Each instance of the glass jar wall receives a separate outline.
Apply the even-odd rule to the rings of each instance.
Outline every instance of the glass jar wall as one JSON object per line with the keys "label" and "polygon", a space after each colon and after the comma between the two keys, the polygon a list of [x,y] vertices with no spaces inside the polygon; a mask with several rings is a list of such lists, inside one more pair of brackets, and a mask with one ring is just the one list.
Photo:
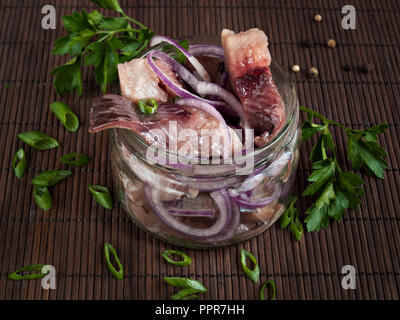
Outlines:
{"label": "glass jar wall", "polygon": [[[271,67],[272,75],[284,102],[287,118],[285,126],[269,144],[241,157],[240,163],[244,163],[251,159],[253,165],[252,170],[245,174],[238,174],[238,161],[231,164],[201,164],[177,165],[156,163],[148,157],[149,146],[138,135],[123,129],[113,129],[110,136],[113,179],[120,201],[131,219],[140,227],[154,236],[178,245],[192,247],[207,247],[227,245],[246,240],[260,234],[272,225],[283,213],[291,194],[298,161],[301,134],[298,125],[298,102],[295,89],[287,74],[273,61]],[[158,155],[165,153],[165,158],[169,158],[168,152],[159,149]]]}

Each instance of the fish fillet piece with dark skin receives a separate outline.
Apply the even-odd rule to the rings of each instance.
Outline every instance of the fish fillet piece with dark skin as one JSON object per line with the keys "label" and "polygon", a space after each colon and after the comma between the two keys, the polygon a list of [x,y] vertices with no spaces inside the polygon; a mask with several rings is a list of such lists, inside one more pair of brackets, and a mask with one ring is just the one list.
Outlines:
{"label": "fish fillet piece with dark skin", "polygon": [[[154,114],[145,114],[139,111],[135,103],[127,98],[117,95],[109,94],[102,97],[94,98],[91,110],[89,132],[93,133],[112,128],[122,128],[130,130],[140,135],[147,143],[168,148],[173,143],[177,146],[178,154],[204,157],[204,155],[218,157],[224,155],[224,146],[223,142],[230,140],[230,147],[231,155],[242,150],[242,144],[238,136],[233,130],[229,129],[230,139],[226,137],[227,133],[226,126],[206,112],[196,108],[173,104],[169,102],[163,103],[159,103],[157,112]],[[176,135],[170,132],[170,121],[176,126]],[[218,142],[211,139],[218,135],[222,138]],[[182,132],[186,132],[186,136],[182,136]],[[192,135],[197,139],[191,140]]]}
{"label": "fish fillet piece with dark skin", "polygon": [[241,101],[246,119],[251,128],[255,129],[255,144],[258,146],[263,146],[273,139],[283,126],[286,120],[285,110],[282,99],[274,82],[270,71],[271,57],[268,47],[268,39],[264,32],[258,29],[251,29],[247,31],[236,34],[232,31],[224,29],[221,36],[225,57],[225,65],[229,73],[231,85],[233,89]]}

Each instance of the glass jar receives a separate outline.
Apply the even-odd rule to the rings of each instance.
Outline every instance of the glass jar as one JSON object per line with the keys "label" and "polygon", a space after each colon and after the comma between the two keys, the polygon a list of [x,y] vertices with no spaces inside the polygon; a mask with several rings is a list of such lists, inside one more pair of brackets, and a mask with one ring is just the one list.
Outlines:
{"label": "glass jar", "polygon": [[[278,219],[285,209],[291,194],[299,156],[300,139],[298,99],[294,85],[287,74],[276,62],[272,60],[271,73],[283,100],[287,117],[285,125],[269,144],[242,156],[240,164],[251,158],[254,162],[254,169],[246,175],[237,173],[237,163],[227,164],[196,164],[183,166],[157,163],[150,161],[147,155],[150,147],[141,137],[130,131],[122,129],[112,129],[110,136],[110,145],[113,180],[122,205],[134,223],[147,232],[158,238],[177,245],[191,247],[210,247],[228,245],[249,239],[262,233]],[[164,150],[158,150],[158,154],[164,154],[166,159],[170,154]],[[181,214],[186,210],[191,211],[190,217]],[[255,197],[258,201],[252,202]]]}

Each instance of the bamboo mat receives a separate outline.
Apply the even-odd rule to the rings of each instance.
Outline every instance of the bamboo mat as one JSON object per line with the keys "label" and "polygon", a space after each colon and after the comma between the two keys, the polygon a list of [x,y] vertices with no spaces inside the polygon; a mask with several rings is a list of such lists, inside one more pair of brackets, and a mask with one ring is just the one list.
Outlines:
{"label": "bamboo mat", "polygon": [[[354,128],[361,128],[385,121],[389,123],[389,128],[380,140],[389,153],[389,166],[382,181],[362,175],[366,194],[359,209],[347,213],[342,223],[332,223],[326,231],[306,233],[301,242],[295,242],[289,231],[282,231],[277,224],[258,237],[242,244],[211,250],[184,250],[195,260],[191,266],[184,268],[173,267],[160,260],[161,251],[173,247],[153,238],[137,228],[119,206],[111,212],[102,209],[93,201],[88,189],[89,184],[112,186],[107,133],[88,134],[88,113],[92,98],[101,94],[92,76],[84,73],[84,95],[79,99],[76,94],[66,94],[62,100],[73,108],[80,118],[81,126],[77,133],[68,133],[49,110],[49,104],[58,99],[52,85],[51,70],[66,60],[50,55],[53,41],[63,34],[60,17],[82,7],[91,10],[96,7],[88,1],[68,0],[37,1],[19,0],[1,0],[0,14],[0,299],[167,299],[175,291],[162,280],[165,275],[196,278],[210,290],[203,299],[257,299],[260,287],[247,280],[240,266],[239,253],[242,246],[254,253],[260,264],[261,280],[273,279],[277,283],[277,299],[399,299],[400,265],[399,160],[400,42],[400,3],[396,0],[343,1],[337,0],[263,0],[143,1],[119,0],[125,11],[158,33],[173,37],[202,34],[218,34],[224,26],[238,31],[257,26],[268,33],[272,56],[286,68],[297,63],[305,69],[315,65],[321,73],[317,80],[310,80],[303,74],[291,74],[296,82],[300,103]],[[88,167],[74,170],[73,176],[52,189],[54,205],[48,212],[39,211],[33,201],[30,181],[40,170],[65,168],[59,161],[61,156],[70,152],[88,153],[93,159]],[[57,273],[57,290],[43,290],[39,281],[7,281],[7,275],[18,268],[33,263],[53,264]],[[44,152],[31,149],[18,140],[17,134],[29,130],[40,130],[56,138],[62,145],[56,149]],[[124,265],[126,276],[122,282],[112,278],[104,262],[103,244],[107,241],[115,246]],[[307,158],[312,146],[309,142],[304,144],[297,177],[296,192],[303,192],[310,170]],[[24,147],[29,161],[27,173],[21,181],[16,178],[11,167],[12,158],[19,147]],[[41,30],[41,7],[49,2],[57,8],[57,30]],[[352,3],[357,9],[357,30],[341,29],[341,7]],[[347,264],[355,266],[357,273],[357,290],[343,290],[341,268]],[[335,131],[335,140],[340,151],[345,149],[345,140],[341,131]],[[374,71],[364,75],[356,69],[364,62],[372,63]],[[329,38],[337,39],[337,47],[331,50],[324,45]],[[310,39],[315,45],[308,50],[298,43]],[[301,213],[311,204],[309,200],[302,199],[300,205]],[[324,20],[317,25],[311,18],[319,12]],[[341,164],[349,168],[343,152],[339,152]],[[350,65],[353,71],[343,72],[342,65]]]}

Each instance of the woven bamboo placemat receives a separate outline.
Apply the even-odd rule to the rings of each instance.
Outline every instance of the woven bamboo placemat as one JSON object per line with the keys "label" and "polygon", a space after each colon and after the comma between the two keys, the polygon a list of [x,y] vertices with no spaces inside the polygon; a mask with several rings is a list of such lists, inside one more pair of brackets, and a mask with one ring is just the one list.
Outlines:
{"label": "woven bamboo placemat", "polygon": [[[93,201],[88,189],[89,183],[112,186],[107,132],[94,135],[88,133],[88,113],[92,98],[101,94],[92,76],[84,72],[84,95],[80,98],[75,94],[68,94],[61,100],[73,108],[82,122],[79,131],[73,134],[65,130],[49,109],[49,104],[58,99],[52,85],[51,70],[66,59],[50,55],[52,43],[63,34],[60,17],[75,10],[96,8],[89,1],[67,0],[38,1],[18,0],[2,0],[0,7],[0,291],[0,299],[167,299],[175,289],[166,286],[162,278],[167,275],[189,277],[199,279],[209,290],[203,299],[258,299],[259,286],[246,279],[239,262],[239,251],[243,246],[254,253],[260,264],[261,280],[272,279],[277,283],[277,299],[398,299],[400,284],[400,236],[399,191],[400,179],[398,163],[400,156],[399,146],[400,56],[400,3],[395,0],[346,1],[334,0],[262,0],[144,1],[120,0],[123,10],[160,34],[178,38],[186,35],[217,34],[225,27],[238,31],[257,26],[268,33],[273,57],[286,68],[296,63],[305,68],[316,66],[321,74],[316,80],[310,80],[303,74],[290,74],[296,81],[300,103],[354,128],[361,128],[385,121],[389,123],[389,128],[380,140],[389,153],[389,166],[382,181],[364,175],[366,196],[358,210],[348,212],[342,223],[332,223],[326,231],[306,233],[301,242],[295,242],[288,231],[281,231],[277,224],[258,237],[242,244],[211,250],[185,250],[196,262],[186,268],[175,268],[160,260],[160,253],[171,246],[153,238],[136,227],[119,206],[112,213],[101,208]],[[40,170],[66,167],[59,162],[60,157],[69,152],[89,153],[93,160],[88,167],[74,170],[73,176],[53,188],[54,207],[46,213],[38,209],[33,201],[30,181]],[[39,281],[7,281],[7,275],[18,268],[31,263],[52,264],[57,270],[57,290],[43,290]],[[40,130],[58,139],[62,146],[50,151],[36,151],[22,144],[16,135],[27,130]],[[122,282],[111,277],[104,262],[103,244],[107,241],[115,245],[124,264],[126,276]],[[303,145],[297,177],[296,192],[304,190],[310,169],[307,157],[312,147],[309,141]],[[16,178],[11,167],[12,157],[21,145],[25,149],[29,163],[27,173],[21,181]],[[49,2],[57,9],[57,30],[41,29],[41,7]],[[354,4],[357,14],[357,30],[343,30],[340,26],[342,16],[341,9],[345,4]],[[341,268],[348,264],[357,267],[357,290],[343,290]],[[335,131],[335,140],[340,151],[346,147],[343,132]],[[370,63],[374,70],[364,75],[357,69],[364,61]],[[325,44],[330,37],[337,41],[336,49],[328,49]],[[308,50],[299,44],[307,38],[315,44]],[[311,204],[303,198],[298,206],[302,212]],[[317,24],[311,18],[319,12],[324,20]],[[338,155],[344,167],[349,167],[343,153]],[[342,71],[343,64],[351,66],[351,72]]]}

